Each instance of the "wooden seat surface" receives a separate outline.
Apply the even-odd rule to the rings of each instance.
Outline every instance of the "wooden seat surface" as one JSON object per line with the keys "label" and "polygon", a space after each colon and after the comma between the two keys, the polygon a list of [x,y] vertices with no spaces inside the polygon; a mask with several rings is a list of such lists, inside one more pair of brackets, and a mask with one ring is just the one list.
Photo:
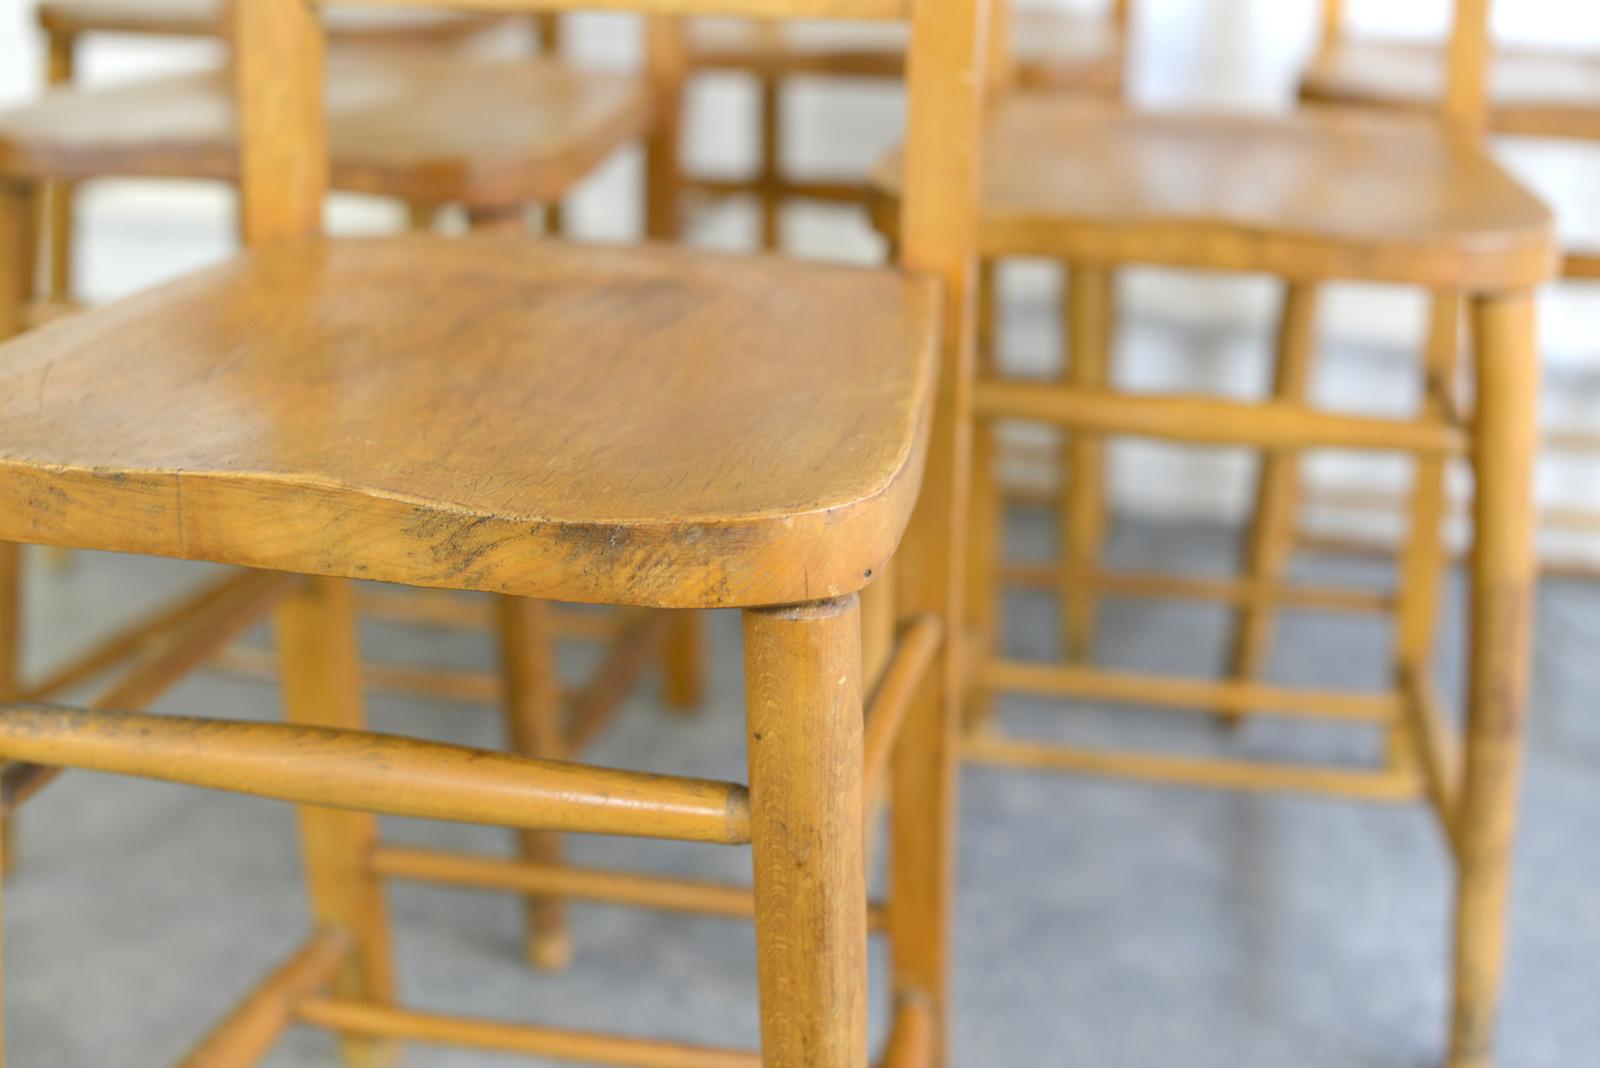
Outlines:
{"label": "wooden seat surface", "polygon": [[0,538],[572,601],[686,607],[797,603],[859,590],[893,553],[918,491],[934,382],[940,301],[933,283],[888,271],[646,246],[612,249],[489,235],[272,243],[220,267],[103,308],[54,322],[0,346]]}
{"label": "wooden seat surface", "polygon": [[[1488,156],[1421,117],[1328,109],[1281,117],[1140,113],[1099,102],[1016,92],[997,105],[989,126],[981,242],[987,254],[1044,256],[1088,262],[1153,264],[1223,270],[1259,271],[1308,280],[1343,278],[1482,290],[1534,285],[1549,277],[1555,255],[1550,212]],[[879,223],[889,222],[887,206],[897,194],[898,162],[890,158],[877,171]]]}
{"label": "wooden seat surface", "polygon": [[[72,36],[90,33],[116,33],[195,37],[226,36],[227,32],[224,0],[40,0],[37,13],[40,25],[51,33]],[[374,40],[416,38],[435,40],[454,38],[477,32],[495,20],[481,16],[465,16],[426,11],[334,10],[327,19],[330,33],[342,39],[367,39]]]}
{"label": "wooden seat surface", "polygon": [[[808,74],[894,78],[902,75],[908,35],[903,23],[802,23],[768,26],[747,20],[701,19],[691,24],[690,49],[694,64],[703,68],[759,71],[778,76]],[[1114,89],[1121,83],[1121,36],[1108,19],[1046,9],[1020,8],[1013,17],[1013,41],[1022,84],[1077,89]]]}
{"label": "wooden seat surface", "polygon": [[[1501,48],[1494,53],[1489,73],[1492,126],[1503,132],[1543,136],[1600,139],[1600,53],[1528,48]],[[1360,105],[1436,109],[1444,94],[1446,59],[1442,49],[1425,43],[1350,39],[1319,51],[1304,73],[1300,91],[1306,100]]]}
{"label": "wooden seat surface", "polygon": [[[500,206],[558,197],[620,145],[644,132],[653,114],[646,83],[632,76],[581,70],[551,58],[480,59],[402,49],[364,48],[340,51],[329,65],[328,120],[335,187],[411,200]],[[236,172],[236,112],[228,76],[220,71],[177,75],[106,88],[54,90],[27,105],[0,113],[0,173],[29,178],[90,178],[110,175],[234,179]]]}

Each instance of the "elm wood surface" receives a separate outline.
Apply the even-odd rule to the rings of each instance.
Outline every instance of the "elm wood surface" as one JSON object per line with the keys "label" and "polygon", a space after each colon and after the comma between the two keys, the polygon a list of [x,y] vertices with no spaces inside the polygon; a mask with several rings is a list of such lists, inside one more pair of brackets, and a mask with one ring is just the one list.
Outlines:
{"label": "elm wood surface", "polygon": [[[1138,113],[1110,104],[1037,93],[1012,93],[997,101],[990,119],[980,244],[985,255],[1042,256],[1091,263],[1133,262],[1204,269],[1261,271],[1301,280],[1341,278],[1482,290],[1538,286],[1548,277],[1555,261],[1550,210],[1473,145],[1418,117],[1331,113],[1262,118]],[[892,158],[878,170],[877,185],[893,197],[900,181]]]}
{"label": "elm wood surface", "polygon": [[916,495],[926,437],[940,304],[931,285],[893,272],[651,248],[601,249],[516,239],[411,237],[391,240],[273,242],[229,264],[92,313],[53,323],[7,345],[0,437],[6,540],[99,548],[573,601],[689,608],[795,602],[859,590],[892,554]]}
{"label": "elm wood surface", "polygon": [[[1488,68],[1488,122],[1491,129],[1503,133],[1600,140],[1600,52],[1528,47],[1502,47],[1495,49]],[[1315,53],[1302,76],[1299,95],[1309,102],[1435,110],[1445,95],[1447,65],[1444,49],[1427,43],[1354,38],[1343,38],[1327,43]]]}
{"label": "elm wood surface", "polygon": [[[332,185],[341,189],[399,197],[412,202],[510,206],[557,199],[607,156],[648,129],[653,113],[648,85],[636,77],[581,70],[548,58],[474,59],[409,50],[361,50],[338,52],[329,64],[327,118],[332,149]],[[25,106],[0,113],[0,172],[17,178],[73,180],[107,176],[237,179],[238,144],[236,112],[229,75],[218,70],[160,78],[103,89],[56,89]]]}
{"label": "elm wood surface", "polygon": [[[93,33],[113,33],[170,36],[226,36],[229,31],[224,0],[40,0],[37,15],[41,27],[51,35],[73,37]],[[422,11],[354,12],[334,10],[328,18],[329,34],[341,40],[388,41],[403,40],[434,41],[458,38],[479,32],[493,19]]]}

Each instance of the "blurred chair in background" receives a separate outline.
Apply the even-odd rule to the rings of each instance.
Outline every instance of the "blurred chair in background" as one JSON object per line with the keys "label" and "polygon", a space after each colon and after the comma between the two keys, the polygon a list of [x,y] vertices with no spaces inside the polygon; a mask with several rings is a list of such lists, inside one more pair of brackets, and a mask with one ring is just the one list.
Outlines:
{"label": "blurred chair in background", "polygon": [[[1430,43],[1354,36],[1347,30],[1344,0],[1322,0],[1321,41],[1300,82],[1300,99],[1313,104],[1425,111],[1436,108],[1448,89],[1448,50]],[[1487,133],[1600,143],[1600,41],[1586,51],[1524,46],[1494,46],[1488,58],[1486,121]],[[1593,426],[1549,427],[1541,445],[1546,453],[1588,458],[1600,453],[1600,432]],[[1600,514],[1592,506],[1546,508],[1540,520],[1546,530],[1586,536],[1600,532]],[[1579,243],[1565,250],[1562,274],[1567,279],[1600,281],[1600,249]],[[1403,503],[1365,495],[1322,494],[1316,502],[1334,507],[1399,507]],[[1593,563],[1551,561],[1546,565],[1592,577],[1597,573]]]}
{"label": "blurred chair in background", "polygon": [[[1314,112],[1270,118],[1134,113],[1113,103],[1005,88],[988,113],[980,255],[1041,256],[1071,264],[1065,308],[1069,355],[1063,383],[1008,379],[987,363],[977,383],[969,725],[965,754],[977,763],[1250,790],[1299,790],[1370,801],[1430,801],[1457,864],[1455,1012],[1449,1055],[1450,1068],[1485,1068],[1491,1061],[1502,967],[1510,854],[1515,817],[1534,575],[1532,486],[1539,379],[1533,294],[1554,272],[1556,253],[1551,214],[1481,149],[1488,0],[1458,0],[1450,52],[1449,90],[1433,116]],[[1272,396],[1258,401],[1126,392],[1112,375],[1113,268],[1135,264],[1273,274],[1287,283]],[[1223,581],[1106,569],[1101,558],[1106,523],[1102,443],[1108,435],[1258,449],[1263,455],[1261,487],[1240,577]],[[990,703],[1008,693],[1243,715],[1303,717],[1379,729],[1389,742],[1380,767],[1318,766],[1063,746],[1004,737],[990,719]],[[1297,458],[1311,449],[1369,450],[1410,456],[1416,476],[1397,593],[1287,584],[1279,530],[1292,503]],[[1308,398],[1318,285],[1342,279],[1415,286],[1434,294],[1434,331],[1422,370],[1425,401],[1413,419],[1391,420],[1319,410]],[[1189,679],[1091,667],[1096,599],[1108,595],[1215,600],[1237,607],[1240,623],[1225,681]],[[1257,682],[1272,605],[1393,614],[1392,689],[1378,694],[1292,688]],[[1001,420],[1052,423],[1064,433],[1059,560],[1045,567],[1005,569],[993,429]],[[1441,528],[1446,462],[1468,461],[1475,477],[1467,724],[1463,748],[1430,675],[1440,589],[1447,562]],[[1005,655],[996,610],[1003,583],[1044,582],[1059,593],[1065,664],[1022,661]],[[1468,414],[1457,391],[1457,322],[1465,302],[1471,319],[1477,408]],[[900,192],[893,159],[878,172],[885,206]],[[994,34],[994,67],[1009,57],[1006,32]]]}

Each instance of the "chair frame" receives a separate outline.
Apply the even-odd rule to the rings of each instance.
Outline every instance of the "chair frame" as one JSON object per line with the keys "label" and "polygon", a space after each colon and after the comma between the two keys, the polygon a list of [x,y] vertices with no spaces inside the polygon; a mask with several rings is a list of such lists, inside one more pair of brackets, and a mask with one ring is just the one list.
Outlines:
{"label": "chair frame", "polygon": [[[1269,402],[1123,394],[1107,389],[1113,314],[1112,261],[1071,263],[1064,312],[1071,357],[1063,384],[1011,383],[992,374],[992,346],[981,346],[986,367],[978,382],[969,629],[974,633],[964,757],[982,765],[1095,774],[1169,784],[1258,791],[1294,790],[1366,801],[1429,803],[1437,817],[1457,873],[1451,1068],[1489,1068],[1503,966],[1507,898],[1529,665],[1529,617],[1534,580],[1533,470],[1539,390],[1533,289],[1523,285],[1435,293],[1423,370],[1426,401],[1412,420],[1379,420],[1318,412],[1306,400],[1318,284],[1349,276],[1307,254],[1289,281],[1278,331],[1277,376]],[[1105,522],[1099,444],[1108,435],[1131,435],[1175,442],[1256,446],[1266,454],[1241,578],[1202,580],[1107,570],[1098,561]],[[1385,765],[1374,770],[1204,758],[1064,746],[1003,737],[989,722],[989,700],[1005,691],[1214,714],[1231,723],[1250,713],[1382,726],[1388,738]],[[1229,679],[1218,681],[1143,677],[1072,664],[1041,665],[998,657],[994,605],[1005,583],[1048,586],[1060,596],[1068,659],[1089,649],[1096,599],[1105,593],[1219,601],[1239,606]],[[1313,447],[1400,452],[1414,456],[1416,467],[1398,595],[1289,586],[1282,574],[1291,543],[1298,455]],[[1393,691],[1372,695],[1268,686],[1257,681],[1274,608],[1287,605],[1396,614]],[[1062,560],[1041,566],[1003,562],[999,536],[1005,488],[998,483],[989,419],[1043,421],[1063,428]],[[1447,462],[1469,462],[1476,474],[1467,727],[1460,738],[1430,677],[1439,595],[1448,563],[1441,536]],[[1473,138],[1483,127],[1489,0],[1458,0],[1444,122]],[[1456,396],[1464,303],[1475,343],[1477,410],[1468,416]],[[985,257],[1004,253],[980,240]]]}
{"label": "chair frame", "polygon": [[[254,1064],[292,1022],[315,1023],[343,1034],[346,1063],[364,1067],[387,1063],[396,1041],[447,1042],[510,1052],[637,1065],[862,1068],[867,1064],[865,821],[870,793],[891,793],[891,896],[879,915],[891,939],[895,1018],[883,1064],[896,1068],[945,1064],[959,659],[941,633],[961,613],[960,548],[967,507],[972,350],[971,318],[981,105],[983,0],[542,0],[544,9],[608,8],[650,15],[650,68],[667,100],[679,89],[681,46],[671,17],[715,13],[761,17],[909,17],[912,21],[910,176],[900,247],[905,269],[943,281],[946,295],[937,393],[929,416],[922,488],[893,570],[862,591],[804,604],[746,607],[744,616],[750,785],[650,776],[386,737],[364,731],[351,582],[334,578],[260,579],[275,595],[287,724],[255,724],[16,703],[0,708],[0,749],[7,779],[29,781],[71,766],[232,790],[298,803],[316,932],[183,1062],[225,1068]],[[579,831],[753,846],[754,891],[520,864],[505,868],[446,861],[443,881],[756,917],[762,1028],[761,1054],[436,1016],[395,1008],[382,881],[426,868],[416,856],[379,846],[375,813],[508,825],[539,835]],[[328,172],[321,114],[322,32],[313,6],[287,0],[237,0],[245,236],[248,243],[318,235]],[[0,186],[1,253],[32,247],[30,199],[23,189]],[[23,276],[0,266],[0,333],[20,331]],[[545,624],[549,607],[530,602],[506,607],[524,634]],[[653,140],[649,170],[669,173],[675,138]],[[677,202],[669,187],[653,199],[655,227],[670,223]],[[520,11],[521,0],[455,0],[446,7]],[[549,678],[534,672],[518,682],[549,695]],[[863,676],[874,694],[863,710]]]}

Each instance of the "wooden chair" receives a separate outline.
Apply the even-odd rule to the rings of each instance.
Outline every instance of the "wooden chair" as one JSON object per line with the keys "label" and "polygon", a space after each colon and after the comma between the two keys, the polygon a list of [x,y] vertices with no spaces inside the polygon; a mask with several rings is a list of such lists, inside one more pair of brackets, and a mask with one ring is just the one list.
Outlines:
{"label": "wooden chair", "polygon": [[[284,574],[278,629],[288,724],[254,724],[13,703],[0,710],[5,797],[20,798],[59,767],[86,767],[262,795],[300,804],[316,932],[186,1063],[251,1065],[292,1020],[341,1031],[349,1064],[378,1064],[392,1041],[453,1042],[511,1052],[633,1064],[865,1068],[868,915],[891,935],[896,1014],[886,1064],[942,1065],[951,884],[956,660],[938,634],[956,613],[969,394],[972,239],[976,226],[981,0],[638,0],[652,16],[650,71],[658,98],[674,100],[683,58],[669,15],[913,18],[902,272],[655,248],[589,248],[510,235],[331,240],[318,236],[327,177],[321,31],[311,7],[292,0],[239,0],[236,11],[247,255],[125,301],[53,322],[0,346],[0,539],[207,560]],[[491,593],[531,633],[548,624],[548,601],[744,611],[750,786],[641,774],[418,742],[363,731],[349,578]],[[394,1004],[381,880],[401,876],[755,918],[764,1047],[756,1054],[482,1022],[410,1011]],[[753,892],[512,862],[419,856],[377,844],[375,813],[509,825],[534,833],[585,832],[752,845]],[[24,181],[0,182],[0,334],[21,329],[34,198]],[[865,799],[884,787],[892,793],[891,899],[869,912],[864,873]],[[651,167],[674,168],[671,140],[656,136]],[[527,677],[548,706],[550,675]],[[880,581],[898,545],[898,583]]]}
{"label": "wooden chair", "polygon": [[[643,78],[584,70],[555,58],[473,59],[435,45],[488,22],[485,16],[390,13],[375,19],[333,19],[342,39],[401,39],[432,46],[406,49],[341,47],[330,64],[328,117],[335,187],[401,198],[427,219],[443,205],[463,205],[476,228],[521,227],[530,205],[554,205],[605,159],[651,130],[656,107]],[[109,176],[235,180],[238,159],[230,78],[224,70],[155,78],[105,89],[59,88],[35,103],[0,113],[0,173],[28,183],[38,198],[70,189],[75,182]],[[563,612],[552,621],[553,634],[612,643],[592,686],[561,698],[573,705],[585,739],[597,734],[647,666],[665,659],[671,703],[685,709],[700,699],[698,622],[692,617],[612,620]],[[366,665],[363,674],[369,687],[493,705],[514,703],[519,643],[507,635],[516,625],[482,604],[400,597],[389,591],[363,590],[359,603],[364,613],[401,621],[479,627],[499,634],[502,669],[488,674],[387,664]],[[59,0],[43,10],[57,52],[93,30],[221,34],[217,6],[188,3],[130,7],[103,0]],[[14,545],[0,547],[0,596],[8,605],[0,639],[12,643],[0,660],[0,694],[59,692],[16,675],[21,573]],[[25,308],[25,322],[38,323],[76,309],[63,272]],[[274,658],[249,647],[220,649],[211,663],[249,676],[276,677]],[[535,960],[552,967],[565,958],[565,939],[549,931],[529,947]],[[96,648],[49,674],[77,678],[73,668],[84,661],[108,668]],[[62,219],[57,218],[49,262],[65,265]],[[131,656],[137,634],[122,631],[109,646]],[[150,622],[167,619],[164,608]]]}
{"label": "wooden chair", "polygon": [[[964,744],[967,759],[983,764],[1104,774],[1193,786],[1303,790],[1368,801],[1432,801],[1458,864],[1455,1012],[1450,1059],[1453,1068],[1483,1068],[1491,1060],[1526,682],[1533,572],[1531,479],[1539,377],[1534,335],[1534,289],[1550,276],[1555,254],[1549,212],[1476,147],[1487,20],[1486,0],[1460,0],[1451,53],[1451,87],[1442,118],[1325,113],[1267,118],[1140,114],[1099,102],[1017,92],[1002,94],[988,115],[980,255],[1045,256],[1072,264],[1066,311],[1071,360],[1063,382],[1008,380],[989,367],[976,384],[975,409],[981,421],[974,467],[972,731]],[[1071,653],[1088,654],[1095,598],[1108,595],[1217,599],[1240,609],[1240,639],[1224,682],[1013,660],[998,652],[994,609],[1001,569],[992,423],[999,420],[1045,422],[1064,430],[1063,559],[1022,576],[1046,581],[1060,592]],[[1287,280],[1278,377],[1271,397],[1258,401],[1123,392],[1110,380],[1112,269],[1127,264],[1270,273]],[[1104,522],[1099,451],[1108,434],[1260,449],[1263,488],[1243,572],[1237,580],[1200,580],[1105,569],[1099,558]],[[1055,746],[1007,737],[985,725],[988,700],[1009,692],[1216,712],[1313,718],[1381,728],[1390,740],[1384,767],[1307,766]],[[1412,457],[1416,475],[1397,595],[1287,585],[1273,532],[1291,503],[1295,462],[1305,449],[1375,450]],[[1435,292],[1435,329],[1424,369],[1426,400],[1412,419],[1390,420],[1320,410],[1309,403],[1307,388],[1317,285],[1346,278],[1415,286]],[[1337,611],[1394,611],[1393,690],[1358,694],[1292,688],[1257,682],[1268,607],[1288,604]],[[1429,675],[1443,557],[1440,527],[1444,463],[1453,457],[1470,462],[1475,478],[1469,696],[1464,754]],[[1456,321],[1464,301],[1473,326],[1477,405],[1469,415],[1455,393]],[[901,187],[892,160],[879,176],[887,205]]]}
{"label": "wooden chair", "polygon": [[[783,205],[799,200],[858,205],[863,197],[864,176],[800,177],[785,162],[784,94],[789,87],[806,80],[899,81],[904,75],[907,40],[902,27],[890,23],[842,27],[832,24],[778,26],[747,21],[705,19],[691,25],[689,63],[694,73],[735,73],[754,81],[758,100],[756,140],[759,154],[755,173],[739,177],[692,175],[685,179],[685,190],[702,198],[755,197],[760,209],[762,248],[780,248]],[[1130,0],[1110,0],[1106,14],[1096,17],[1033,6],[1017,10],[1015,74],[1022,84],[1035,88],[1120,96],[1125,73]]]}
{"label": "wooden chair", "polygon": [[[1352,36],[1347,30],[1342,0],[1322,0],[1321,41],[1300,82],[1300,99],[1309,104],[1426,111],[1437,106],[1445,91],[1447,67],[1444,49],[1424,42],[1409,42]],[[1496,46],[1488,58],[1486,124],[1489,133],[1588,142],[1600,141],[1600,49],[1582,53],[1564,49]],[[1549,427],[1541,443],[1545,453],[1583,457],[1600,453],[1600,433],[1590,426]],[[1570,535],[1588,536],[1600,529],[1600,513],[1585,507],[1546,508],[1541,515],[1541,528]],[[1561,275],[1574,280],[1600,280],[1600,250],[1579,245],[1565,249]],[[1393,511],[1404,504],[1381,495],[1323,494],[1316,503],[1342,509]],[[1593,577],[1596,569],[1586,561],[1567,562],[1551,555],[1544,560],[1544,568]]]}

